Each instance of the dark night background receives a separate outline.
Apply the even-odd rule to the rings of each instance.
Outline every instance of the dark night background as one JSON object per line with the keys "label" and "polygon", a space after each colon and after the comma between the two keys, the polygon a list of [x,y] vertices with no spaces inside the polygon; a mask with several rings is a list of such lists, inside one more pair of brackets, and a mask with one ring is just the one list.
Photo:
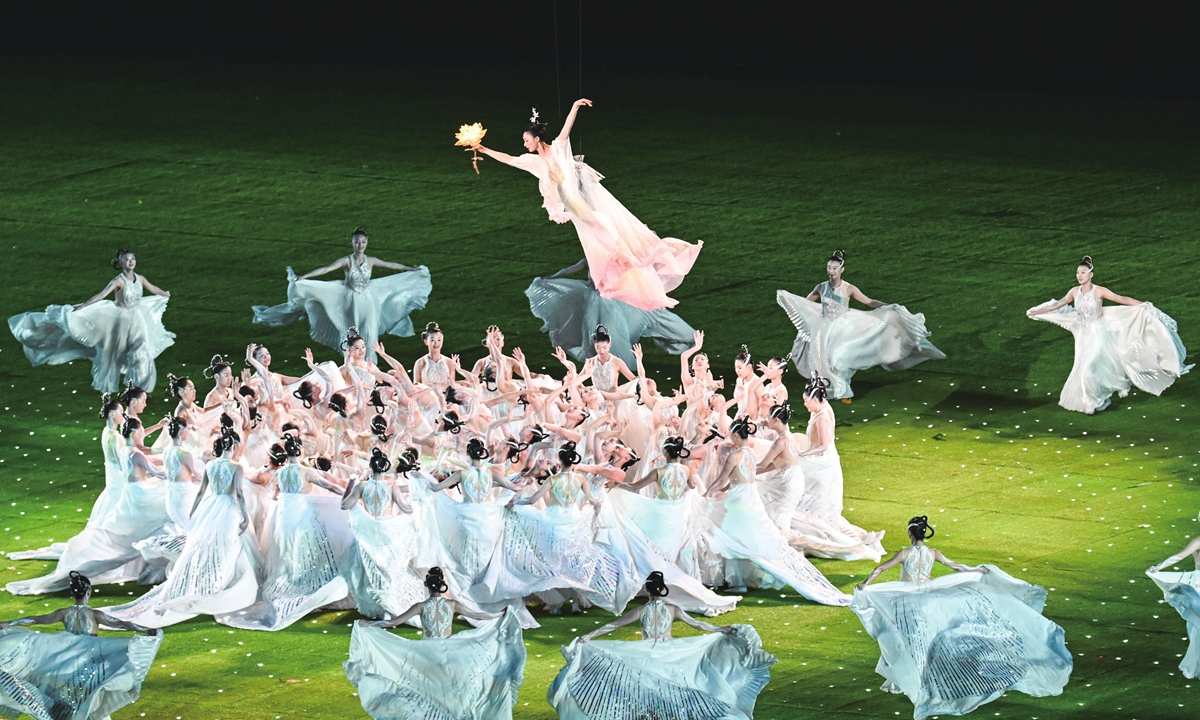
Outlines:
{"label": "dark night background", "polygon": [[0,54],[183,60],[205,62],[348,63],[486,67],[554,71],[556,26],[563,93],[576,92],[581,56],[584,84],[590,72],[772,78],[806,81],[905,85],[1189,99],[1197,96],[1197,31],[1200,15],[1197,5],[1138,2],[717,2],[630,2],[626,0],[533,0],[529,2],[385,2],[370,0],[280,5],[222,2],[154,3],[46,3],[17,9],[8,2],[0,12]]}

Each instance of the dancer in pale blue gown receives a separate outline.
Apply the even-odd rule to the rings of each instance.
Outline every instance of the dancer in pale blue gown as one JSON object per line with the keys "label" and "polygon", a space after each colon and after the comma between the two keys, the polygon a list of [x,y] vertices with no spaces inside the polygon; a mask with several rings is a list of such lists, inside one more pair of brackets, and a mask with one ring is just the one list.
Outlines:
{"label": "dancer in pale blue gown", "polygon": [[[611,718],[709,718],[727,720],[751,720],[758,695],[770,680],[770,668],[778,659],[762,649],[762,640],[751,625],[716,626],[694,619],[667,598],[669,592],[661,573],[651,573],[644,585],[650,601],[560,649],[567,663],[549,687],[548,700],[562,720],[604,720]],[[633,622],[640,622],[643,639],[632,641],[597,641],[593,639]],[[707,635],[673,639],[671,630],[676,619]]]}
{"label": "dancer in pale blue gown", "polygon": [[[962,715],[1013,690],[1037,697],[1060,695],[1074,667],[1061,627],[1041,615],[1047,590],[1012,577],[993,565],[967,566],[950,560],[924,542],[934,534],[925,515],[910,519],[907,530],[912,544],[873,570],[857,587],[851,607],[870,636],[879,643],[881,655],[875,671],[885,678],[883,691],[906,694],[914,705],[914,720],[933,715]],[[902,568],[901,580],[868,587],[880,574],[899,564]],[[933,579],[931,571],[936,561],[957,572]]]}
{"label": "dancer in pale blue gown", "polygon": [[[171,294],[153,285],[142,275],[135,272],[136,260],[133,252],[120,248],[112,265],[122,272],[94,297],[77,305],[50,305],[42,312],[30,312],[9,317],[9,327],[15,338],[24,346],[25,354],[33,365],[56,365],[80,359],[92,360],[93,387],[100,392],[120,392],[122,375],[135,386],[151,392],[156,384],[155,358],[174,343],[175,334],[165,329],[161,321]],[[143,297],[146,290],[156,297]],[[114,295],[115,301],[107,300],[108,295]]]}
{"label": "dancer in pale blue gown", "polygon": [[[288,302],[274,306],[254,306],[254,322],[276,327],[285,326],[307,315],[310,326],[310,335],[315,341],[339,350],[350,328],[355,326],[364,339],[369,356],[374,361],[376,344],[383,335],[390,334],[406,337],[415,334],[409,313],[424,308],[433,286],[426,266],[411,266],[385,261],[366,255],[368,240],[365,230],[359,227],[350,235],[354,253],[299,277],[288,267]],[[345,281],[318,281],[308,279],[342,269],[345,273]],[[396,270],[398,274],[372,279],[374,268]]]}
{"label": "dancer in pale blue gown", "polygon": [[263,573],[263,560],[252,533],[247,533],[250,523],[242,493],[243,469],[237,461],[240,448],[240,437],[232,430],[226,429],[213,443],[213,459],[207,465],[188,525],[188,540],[182,553],[164,582],[132,602],[108,608],[108,612],[115,617],[150,627],[165,627],[204,614],[214,615],[219,622],[227,614],[248,608],[255,603]]}
{"label": "dancer in pale blue gown", "polygon": [[[820,283],[806,298],[781,290],[777,291],[777,302],[787,313],[797,332],[791,356],[799,372],[805,377],[818,374],[831,380],[830,398],[847,399],[853,396],[850,381],[856,371],[879,365],[890,371],[904,370],[928,359],[944,359],[945,355],[929,342],[923,313],[912,314],[902,305],[888,304],[869,298],[856,287],[842,279],[845,263],[845,253],[838,249],[827,261],[826,268],[829,281]],[[869,311],[851,309],[848,304],[852,298],[873,309]]]}
{"label": "dancer in pale blue gown", "polygon": [[[352,632],[349,660],[344,662],[345,675],[356,688],[364,710],[375,720],[428,719],[465,720],[511,720],[523,677],[526,654],[521,628],[514,614],[505,610],[499,616],[475,613],[445,595],[448,589],[440,567],[430,568],[424,581],[430,596],[390,621],[358,622]],[[392,628],[419,616],[424,638],[414,642],[387,632]],[[480,627],[451,635],[454,612],[484,623]]]}
{"label": "dancer in pale blue gown", "polygon": [[[1186,364],[1186,350],[1179,336],[1176,321],[1150,303],[1119,295],[1106,288],[1093,283],[1094,265],[1090,256],[1085,256],[1075,271],[1078,287],[1073,288],[1060,300],[1046,302],[1027,311],[1027,317],[1054,323],[1069,330],[1075,338],[1075,357],[1071,372],[1061,392],[1059,404],[1066,409],[1090,414],[1107,408],[1114,393],[1125,398],[1132,385],[1157,396],[1193,367]],[[1102,307],[1105,299],[1124,307]]]}
{"label": "dancer in pale blue gown", "polygon": [[[1194,679],[1200,676],[1200,537],[1192,539],[1184,548],[1148,570],[1147,574],[1159,587],[1163,593],[1165,602],[1174,607],[1186,623],[1189,645],[1179,668],[1184,677]],[[1163,572],[1167,568],[1172,567],[1189,556],[1193,558],[1194,570],[1185,572]]]}
{"label": "dancer in pale blue gown", "polygon": [[283,435],[283,442],[272,447],[273,456],[286,455],[286,463],[274,473],[279,493],[260,543],[265,559],[265,576],[257,601],[249,607],[226,614],[218,620],[230,626],[245,629],[278,631],[292,624],[314,610],[343,600],[350,594],[327,530],[309,493],[313,485],[340,496],[344,491],[324,473],[300,464],[303,447],[299,438],[291,433]]}
{"label": "dancer in pale blue gown", "polygon": [[[26,617],[0,624],[0,710],[40,720],[106,720],[112,713],[138,700],[142,683],[152,664],[162,640],[161,632],[118,619],[90,607],[91,585],[85,576],[72,572],[70,578],[70,588],[75,601],[74,605],[43,615]],[[101,626],[143,633],[129,638],[97,637]],[[54,624],[60,621],[66,631],[52,634],[30,631],[21,626]]]}
{"label": "dancer in pale blue gown", "polygon": [[642,338],[652,339],[661,350],[678,356],[693,346],[694,328],[668,308],[645,310],[614,298],[603,297],[589,277],[586,281],[568,278],[573,273],[587,270],[588,266],[585,259],[552,275],[535,279],[525,292],[529,300],[531,312],[544,323],[540,331],[548,333],[551,346],[561,348],[580,361],[596,356],[594,342],[611,342],[611,352],[630,366],[635,363],[631,347]]}
{"label": "dancer in pale blue gown", "polygon": [[707,492],[708,496],[724,495],[712,508],[705,538],[711,550],[724,559],[724,575],[731,592],[744,593],[748,582],[764,587],[776,589],[789,585],[802,595],[821,604],[840,606],[849,604],[851,598],[837,589],[805,557],[790,546],[786,538],[769,518],[756,485],[756,467],[754,450],[749,444],[749,438],[758,428],[743,416],[729,426],[734,449],[725,460],[720,473]]}
{"label": "dancer in pale blue gown", "polygon": [[[412,509],[404,499],[397,485],[385,477],[392,465],[378,448],[374,448],[369,463],[370,475],[364,482],[357,482],[353,476],[347,485],[341,507],[349,512],[349,524],[354,537],[354,546],[350,554],[349,567],[343,571],[360,614],[379,619],[398,616],[425,596],[422,579],[413,566],[420,538]],[[396,459],[395,471],[404,477],[419,468],[416,449],[409,448]]]}

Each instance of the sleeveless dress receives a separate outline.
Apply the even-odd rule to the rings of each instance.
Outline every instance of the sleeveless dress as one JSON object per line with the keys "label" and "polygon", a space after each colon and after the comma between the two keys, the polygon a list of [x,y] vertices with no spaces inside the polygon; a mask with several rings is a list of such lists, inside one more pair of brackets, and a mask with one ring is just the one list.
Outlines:
{"label": "sleeveless dress", "polygon": [[641,641],[594,640],[582,643],[576,640],[560,650],[567,662],[548,689],[548,700],[562,720],[606,720],[618,718],[685,718],[733,720],[751,720],[757,697],[770,680],[770,667],[779,659],[761,649],[762,640],[751,625],[734,625],[735,633],[730,635],[717,632],[676,639],[671,637],[672,607],[657,597],[640,609]]}
{"label": "sleeveless dress", "polygon": [[375,361],[374,345],[385,333],[407,338],[415,334],[409,313],[424,308],[432,288],[429,271],[425,266],[375,279],[371,279],[372,265],[368,261],[359,266],[350,255],[344,282],[298,279],[292,269],[288,267],[288,302],[274,306],[253,306],[254,322],[274,327],[285,326],[307,315],[311,337],[316,341],[339,351],[349,328],[356,327],[366,343],[367,357]]}
{"label": "sleeveless dress", "polygon": [[345,574],[349,588],[360,614],[379,619],[398,616],[425,597],[423,579],[415,570],[413,565],[420,540],[418,527],[414,515],[399,512],[393,515],[387,514],[393,503],[391,486],[372,475],[362,486],[361,502],[349,510],[349,524],[354,537],[354,544]]}
{"label": "sleeveless dress", "polygon": [[535,153],[519,155],[506,162],[536,176],[549,218],[556,223],[573,222],[587,260],[592,281],[602,298],[614,299],[648,312],[673,306],[678,302],[665,295],[680,285],[692,267],[703,243],[691,244],[675,238],[661,238],[629,211],[600,184],[603,177],[572,153],[569,139],[556,139],[551,145],[550,157],[547,161]]}
{"label": "sleeveless dress", "polygon": [[605,297],[596,287],[592,278],[586,281],[567,278],[535,278],[525,292],[533,315],[544,322],[540,331],[547,333],[552,347],[561,347],[574,358],[581,361],[596,356],[592,335],[597,324],[604,324],[608,329],[611,339],[611,353],[625,361],[629,367],[634,367],[636,360],[632,352],[632,345],[646,338],[651,339],[663,351],[677,356],[694,345],[694,329],[680,317],[664,307],[653,310],[646,310],[618,299]]}
{"label": "sleeveless dress", "polygon": [[239,526],[242,519],[235,494],[236,465],[226,458],[218,458],[207,463],[206,472],[209,482],[208,492],[189,522],[187,544],[165,581],[134,601],[105,609],[110,615],[148,627],[163,627],[188,620],[201,614],[214,615],[219,622],[223,615],[247,608],[256,602],[263,564],[251,529],[239,534]]}
{"label": "sleeveless dress", "polygon": [[777,302],[787,313],[797,332],[791,356],[800,375],[806,378],[816,373],[830,380],[829,397],[833,399],[853,397],[850,380],[856,371],[879,365],[890,371],[904,370],[929,359],[944,359],[945,355],[927,340],[931,333],[926,329],[923,313],[912,314],[903,305],[889,304],[867,311],[849,308],[850,298],[844,294],[844,283],[833,289],[827,281],[817,286],[820,304],[783,290],[777,291]]}
{"label": "sleeveless dress", "polygon": [[519,505],[506,510],[502,549],[495,557],[483,582],[493,602],[519,600],[530,595],[559,591],[550,595],[552,604],[558,604],[562,591],[573,591],[588,602],[616,614],[622,614],[626,604],[637,592],[642,582],[633,575],[632,560],[621,546],[597,544],[593,530],[594,508],[586,504],[582,486],[586,481],[582,474],[568,470],[546,479],[550,489],[545,510],[529,505]]}
{"label": "sleeveless dress", "polygon": [[39,594],[64,590],[70,586],[69,572],[77,571],[91,579],[94,585],[127,582],[141,579],[151,581],[146,574],[147,566],[135,544],[160,533],[168,521],[165,505],[165,486],[156,480],[130,481],[135,469],[131,460],[135,448],[123,447],[116,451],[125,478],[119,483],[120,493],[102,520],[87,526],[65,544],[54,571],[42,577],[8,583],[5,589],[14,594]]}
{"label": "sleeveless dress", "polygon": [[134,544],[148,564],[166,565],[167,571],[178,559],[186,543],[187,526],[190,522],[190,513],[200,486],[200,482],[181,479],[184,467],[191,459],[191,452],[181,445],[168,445],[163,451],[162,456],[165,472],[167,476],[165,509],[169,519],[163,532]]}
{"label": "sleeveless dress", "polygon": [[[1179,377],[1194,366],[1185,364],[1186,350],[1179,337],[1175,320],[1147,302],[1137,306],[1103,306],[1094,286],[1088,293],[1077,292],[1073,308],[1067,307],[1034,316],[1033,319],[1051,322],[1066,328],[1074,335],[1075,357],[1071,372],[1061,392],[1059,404],[1066,409],[1090,414],[1108,407],[1112,393],[1124,398],[1132,385],[1158,396]],[[1033,309],[1055,302],[1050,301]]]}
{"label": "sleeveless dress", "polygon": [[882,654],[875,671],[886,679],[882,690],[906,694],[913,703],[915,720],[932,715],[962,715],[1012,690],[1039,697],[1061,694],[1074,665],[1066,646],[1062,628],[1040,615],[1046,599],[1046,590],[1017,579],[988,564],[989,573],[961,572],[930,579],[934,558],[932,549],[922,545],[912,547],[902,564],[902,581],[875,584],[856,592],[851,607],[870,636],[878,642]]}
{"label": "sleeveless dress", "polygon": [[24,714],[35,720],[101,720],[138,699],[142,683],[152,664],[162,640],[162,632],[154,636],[136,635],[129,637],[97,637],[98,625],[86,606],[69,606],[63,618],[64,632],[52,633],[33,632],[22,627],[10,627],[0,632],[0,710],[13,717]]}
{"label": "sleeveless dress", "polygon": [[103,392],[119,392],[122,387],[121,377],[148,392],[152,391],[156,383],[155,358],[174,343],[175,334],[166,330],[161,321],[169,300],[162,296],[143,297],[143,286],[139,275],[133,282],[126,282],[120,304],[110,300],[102,300],[76,312],[71,305],[51,305],[43,312],[22,313],[9,318],[10,331],[23,346],[26,356],[34,366],[45,364],[55,365],[81,359],[92,360],[93,389]]}
{"label": "sleeveless dress", "polygon": [[[827,449],[821,454],[802,456],[798,458],[804,478],[804,492],[791,519],[792,544],[803,548],[812,556],[846,560],[872,559],[878,563],[884,552],[881,542],[884,532],[869,532],[850,523],[842,514],[844,507],[844,480],[835,438],[830,438]],[[812,448],[812,435],[821,412],[828,415],[830,429],[835,426],[832,408],[828,407],[811,416],[806,430]]]}
{"label": "sleeveless dress", "polygon": [[1167,572],[1147,573],[1151,580],[1158,585],[1163,594],[1165,602],[1174,608],[1185,621],[1189,642],[1188,648],[1178,668],[1185,678],[1194,679],[1200,676],[1200,571],[1189,572]]}
{"label": "sleeveless dress", "polygon": [[217,617],[219,623],[244,629],[275,631],[285,628],[314,610],[346,598],[349,592],[341,572],[325,526],[321,521],[310,495],[304,491],[308,488],[301,465],[290,463],[276,471],[276,480],[280,494],[273,508],[267,531],[262,539],[266,575],[255,605]]}
{"label": "sleeveless dress", "polygon": [[426,720],[510,720],[523,679],[526,651],[520,624],[512,612],[508,612],[473,629],[451,635],[452,605],[444,597],[430,597],[421,608],[421,623],[424,630],[423,640],[412,641],[363,623],[356,623],[352,631],[349,658],[343,665],[347,678],[356,688],[365,712],[376,720],[422,719]]}
{"label": "sleeveless dress", "polygon": [[[802,555],[791,547],[784,536],[768,517],[755,484],[751,481],[732,484],[723,499],[714,503],[705,537],[711,551],[725,559],[725,573],[730,585],[740,585],[750,580],[762,587],[778,589],[788,584],[806,598],[822,604],[842,606],[850,604],[850,597],[837,589]],[[753,451],[747,446],[734,451],[739,453],[736,472],[743,478],[755,478],[755,463]]]}

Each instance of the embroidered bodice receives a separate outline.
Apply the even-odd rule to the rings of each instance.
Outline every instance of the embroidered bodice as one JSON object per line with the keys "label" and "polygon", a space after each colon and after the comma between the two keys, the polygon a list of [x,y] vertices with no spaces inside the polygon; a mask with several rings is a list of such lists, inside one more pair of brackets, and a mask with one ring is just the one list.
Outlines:
{"label": "embroidered bodice", "polygon": [[755,456],[752,448],[747,446],[735,450],[739,455],[735,469],[735,473],[741,478],[740,482],[754,482],[756,475],[756,465]]}
{"label": "embroidered bodice", "polygon": [[810,418],[805,433],[808,437],[810,442],[810,447],[814,446],[813,439],[814,430],[819,417],[827,412],[829,416],[829,429],[830,435],[827,449],[821,454],[833,456],[837,454],[833,429],[834,431],[835,423],[832,408],[825,407],[816,413],[810,413]]}
{"label": "embroidered bodice", "polygon": [[616,378],[617,374],[612,362],[612,356],[608,362],[602,363],[597,359],[594,366],[592,376],[592,384],[598,390],[606,392],[613,392],[616,388]]}
{"label": "embroidered bodice", "polygon": [[1086,293],[1078,292],[1075,298],[1074,305],[1078,321],[1081,323],[1090,323],[1102,315],[1102,308],[1101,301],[1096,298],[1096,288],[1094,285],[1092,290]]}
{"label": "embroidered bodice", "polygon": [[361,498],[368,513],[374,517],[379,517],[383,515],[392,501],[392,494],[390,486],[373,475],[369,480],[362,485]]}
{"label": "embroidered bodice", "polygon": [[907,582],[922,583],[930,580],[935,557],[931,549],[923,545],[911,546],[908,554],[902,562],[902,580]]}
{"label": "embroidered bodice", "polygon": [[97,635],[99,628],[98,623],[87,605],[73,605],[66,608],[62,620],[65,630],[71,634],[82,635]]}
{"label": "embroidered bodice", "polygon": [[303,473],[303,467],[297,464],[288,464],[276,472],[276,481],[279,488],[280,492],[294,494],[300,493],[304,491],[306,483]]}
{"label": "embroidered bodice", "polygon": [[424,633],[422,639],[437,639],[450,637],[453,618],[453,609],[451,603],[443,597],[433,596],[426,600],[422,607],[420,615]]}
{"label": "embroidered bodice", "polygon": [[844,314],[849,309],[849,298],[840,292],[840,288],[844,287],[844,282],[835,288],[827,281],[820,285],[820,298],[823,319],[832,320]]}
{"label": "embroidered bodice", "polygon": [[469,466],[462,469],[460,487],[464,501],[474,503],[483,503],[487,501],[487,497],[492,487],[492,478],[489,465],[485,464],[481,466]]}
{"label": "embroidered bodice", "polygon": [[444,356],[435,361],[429,358],[426,359],[423,375],[423,380],[426,385],[445,385],[449,384],[451,375],[446,358]]}
{"label": "embroidered bodice", "polygon": [[164,468],[168,481],[175,482],[183,481],[181,477],[186,458],[189,454],[188,451],[181,446],[173,445],[164,449],[163,454],[163,458]]}
{"label": "embroidered bodice", "polygon": [[211,493],[215,495],[222,494],[233,494],[235,471],[234,463],[226,458],[218,458],[213,460],[208,464],[207,471]]}
{"label": "embroidered bodice", "polygon": [[656,598],[651,600],[640,610],[640,622],[644,640],[659,641],[671,639],[671,628],[673,621],[673,610],[664,600]]}
{"label": "embroidered bodice", "polygon": [[555,475],[547,481],[552,485],[549,494],[553,504],[561,506],[577,506],[582,502],[585,496],[582,487],[585,480],[580,473],[568,470]]}
{"label": "embroidered bodice", "polygon": [[658,479],[658,489],[657,498],[667,500],[677,500],[683,497],[688,487],[688,472],[687,467],[680,463],[669,463],[661,469]]}
{"label": "embroidered bodice", "polygon": [[368,286],[371,279],[372,266],[369,260],[364,257],[364,262],[360,265],[356,263],[353,254],[348,257],[348,262],[346,272],[346,284],[349,289],[356,293],[362,293]]}
{"label": "embroidered bodice", "polygon": [[144,294],[144,288],[139,276],[135,275],[135,279],[131,282],[126,279],[123,291],[118,299],[116,303],[119,307],[126,308],[132,308],[137,306]]}

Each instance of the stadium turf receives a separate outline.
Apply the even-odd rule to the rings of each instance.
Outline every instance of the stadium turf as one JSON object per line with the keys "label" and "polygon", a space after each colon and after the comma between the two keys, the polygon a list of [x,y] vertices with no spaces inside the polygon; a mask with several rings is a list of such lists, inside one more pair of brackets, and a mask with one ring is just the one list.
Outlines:
{"label": "stadium turf", "polygon": [[[854,378],[855,402],[836,405],[848,517],[861,527],[888,530],[885,547],[896,550],[910,515],[927,513],[938,530],[934,545],[963,563],[991,562],[1050,591],[1045,614],[1064,627],[1076,668],[1062,696],[1038,699],[1012,692],[974,714],[1002,718],[1191,718],[1200,706],[1200,682],[1183,679],[1176,666],[1187,645],[1184,624],[1142,572],[1197,533],[1199,376],[1186,376],[1159,398],[1135,391],[1094,418],[1065,411],[1055,403],[1072,361],[1072,339],[1058,327],[1025,319],[1025,309],[1066,292],[1082,254],[1096,258],[1097,282],[1155,304],[1178,320],[1185,345],[1200,346],[1195,278],[1198,186],[1195,107],[1141,101],[639,77],[589,77],[574,142],[617,197],[658,233],[706,243],[693,272],[677,292],[679,314],[706,334],[712,365],[728,377],[740,342],[762,359],[788,351],[795,333],[773,299],[777,287],[804,294],[822,279],[824,258],[836,247],[847,250],[846,277],[869,295],[922,313],[947,359],[897,374],[871,369]],[[435,292],[415,322],[440,321],[450,350],[474,361],[485,326],[495,323],[539,365],[551,365],[550,348],[522,293],[532,278],[574,263],[581,256],[572,228],[548,222],[531,176],[486,160],[478,177],[451,137],[458,124],[481,121],[490,147],[514,153],[531,104],[555,125],[557,94],[553,72],[197,65],[2,59],[0,245],[8,259],[2,309],[6,315],[88,298],[116,273],[107,264],[118,246],[137,252],[140,272],[173,294],[164,322],[179,338],[158,360],[159,373],[198,373],[214,352],[239,356],[250,340],[268,344],[281,371],[296,368],[309,341],[305,323],[277,330],[251,324],[250,305],[282,302],[288,264],[303,272],[347,253],[350,229],[366,224],[373,256],[431,267]],[[202,618],[170,629],[138,703],[116,714],[120,718],[320,718],[364,716],[342,669],[355,612],[312,616],[278,634],[234,631]],[[0,548],[7,553],[66,539],[81,529],[102,481],[97,402],[86,363],[32,369],[10,335],[0,339]],[[788,592],[754,592],[724,621],[752,623],[779,659],[755,717],[907,717],[908,700],[879,692],[878,649],[849,610],[816,606]],[[525,633],[530,658],[515,718],[552,718],[544,691],[562,663],[557,647],[607,619],[600,611],[558,619],[537,611],[542,628]],[[47,597],[0,596],[0,618],[42,612],[69,602],[61,593]],[[817,562],[847,592],[870,571],[870,563]],[[49,563],[2,561],[0,582],[48,573]],[[418,340],[389,338],[388,351],[410,364],[423,350]],[[653,350],[648,363],[668,387],[678,361]],[[96,604],[123,602],[142,587],[100,587]],[[161,381],[146,417],[169,411]]]}

